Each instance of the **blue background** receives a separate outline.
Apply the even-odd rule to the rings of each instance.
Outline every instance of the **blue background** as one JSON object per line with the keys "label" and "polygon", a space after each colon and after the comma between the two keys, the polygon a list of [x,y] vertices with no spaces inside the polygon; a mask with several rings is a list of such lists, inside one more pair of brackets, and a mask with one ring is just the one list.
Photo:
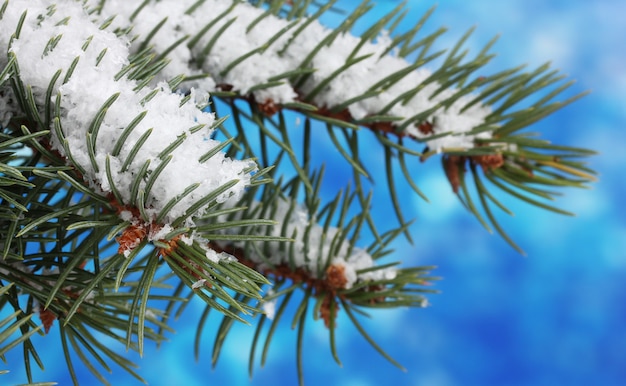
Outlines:
{"label": "blue background", "polygon": [[[589,163],[600,172],[600,180],[589,190],[567,190],[557,205],[578,214],[574,219],[536,209],[515,201],[504,199],[517,216],[511,218],[500,216],[505,227],[529,255],[522,257],[497,236],[488,234],[454,197],[436,159],[418,166],[417,180],[430,199],[428,204],[416,197],[406,200],[406,214],[417,219],[411,230],[416,243],[399,242],[394,257],[408,265],[438,265],[435,274],[444,278],[434,284],[442,293],[430,296],[431,308],[413,310],[403,309],[378,312],[365,325],[377,341],[409,370],[403,373],[385,361],[356,332],[345,317],[339,317],[338,349],[344,368],[338,368],[331,358],[326,330],[321,322],[308,321],[304,350],[306,385],[335,386],[412,385],[626,385],[626,221],[623,200],[626,190],[621,171],[626,159],[626,2],[614,0],[485,0],[463,1],[441,1],[425,28],[431,32],[443,24],[451,29],[437,44],[438,48],[450,47],[472,25],[479,27],[466,44],[476,53],[494,34],[502,34],[492,51],[498,54],[486,71],[491,73],[527,62],[531,69],[547,61],[579,81],[566,95],[592,90],[592,94],[536,124],[533,128],[558,143],[591,148],[602,152]],[[177,332],[160,350],[148,349],[140,363],[140,374],[153,385],[295,385],[295,332],[284,325],[273,341],[266,367],[256,369],[251,381],[247,374],[247,362],[253,327],[238,326],[229,337],[216,370],[209,369],[214,324],[209,325],[199,363],[193,360],[193,340],[202,303],[195,303],[174,325]],[[48,368],[36,380],[56,380],[62,385],[69,384],[55,328],[39,344]],[[2,385],[24,382],[17,349],[7,360],[12,373],[0,377]],[[430,0],[409,0],[411,12],[401,28],[408,29],[434,2]],[[113,385],[137,384],[123,371],[117,367],[109,378]],[[366,18],[372,23],[398,2],[384,0]],[[376,195],[385,195],[384,180],[379,175]],[[376,221],[383,222],[394,218],[379,209]],[[329,15],[325,21],[334,25],[341,19]],[[358,2],[343,1],[342,8],[354,7]],[[87,374],[85,384],[96,382]],[[367,151],[380,152],[379,146]]]}

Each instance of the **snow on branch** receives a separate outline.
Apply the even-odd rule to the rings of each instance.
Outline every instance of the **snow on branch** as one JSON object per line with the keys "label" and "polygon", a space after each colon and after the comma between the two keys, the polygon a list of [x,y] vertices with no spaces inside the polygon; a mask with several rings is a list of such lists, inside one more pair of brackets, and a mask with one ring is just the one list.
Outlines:
{"label": "snow on branch", "polygon": [[[444,87],[432,78],[433,72],[400,56],[392,46],[393,40],[383,32],[376,39],[365,41],[346,32],[339,33],[322,25],[315,19],[284,20],[245,2],[210,0],[199,2],[192,0],[169,0],[154,2],[139,7],[134,3],[121,0],[107,0],[100,10],[103,21],[115,16],[113,24],[121,30],[131,29],[133,51],[151,46],[157,54],[169,52],[172,60],[160,75],[166,79],[182,74],[193,76],[205,73],[206,77],[192,84],[208,92],[224,86],[243,95],[252,95],[257,103],[271,106],[303,101],[324,108],[333,108],[354,99],[346,107],[351,117],[357,121],[370,116],[381,114],[401,118],[393,122],[399,126],[420,113],[428,112],[422,119],[407,126],[403,134],[425,140],[431,150],[440,151],[445,148],[469,149],[474,147],[474,138],[491,139],[490,131],[470,132],[485,122],[492,109],[481,103],[471,103],[477,95],[462,93],[453,87]],[[311,69],[305,78],[294,77],[293,72]],[[389,78],[404,72],[401,80],[393,82]]]}
{"label": "snow on branch", "polygon": [[[375,282],[394,279],[397,271],[394,267],[375,268],[375,259],[365,250],[351,245],[344,230],[331,226],[326,227],[319,225],[316,216],[312,216],[303,205],[283,198],[276,198],[268,205],[263,205],[259,202],[253,202],[248,210],[253,213],[264,206],[272,212],[272,218],[278,223],[270,228],[262,227],[255,228],[254,234],[278,237],[291,237],[294,241],[290,243],[267,242],[255,248],[247,248],[245,257],[259,272],[275,272],[283,268],[289,270],[301,270],[311,279],[325,279],[334,268],[342,271],[342,280],[338,288],[349,289],[357,282]],[[238,234],[243,230],[236,228],[229,228],[226,232]],[[234,243],[234,247],[245,248],[245,243]],[[227,217],[223,215],[219,222],[227,222]]]}
{"label": "snow on branch", "polygon": [[[165,81],[146,87],[141,81],[132,78],[137,65],[132,61],[126,36],[118,36],[103,25],[96,24],[78,1],[11,0],[5,10],[0,25],[0,49],[14,60],[15,71],[19,71],[20,91],[32,95],[34,106],[30,112],[52,132],[50,147],[63,155],[83,176],[93,189],[104,195],[113,195],[120,204],[139,208],[149,217],[159,217],[165,223],[201,212],[209,203],[199,206],[195,204],[228,183],[238,182],[215,197],[215,201],[222,202],[233,196],[238,197],[250,180],[250,173],[257,167],[251,160],[229,160],[222,151],[213,151],[221,143],[211,138],[216,121],[213,115],[202,110],[209,95],[192,89],[187,96],[174,93]],[[186,213],[192,207],[196,213]]]}

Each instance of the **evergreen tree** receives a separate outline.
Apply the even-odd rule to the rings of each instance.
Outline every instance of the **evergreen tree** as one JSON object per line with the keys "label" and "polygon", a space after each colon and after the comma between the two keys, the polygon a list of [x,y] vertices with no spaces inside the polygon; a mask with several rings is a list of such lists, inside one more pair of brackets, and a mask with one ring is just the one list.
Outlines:
{"label": "evergreen tree", "polygon": [[[402,267],[390,257],[394,240],[401,236],[411,240],[410,223],[402,213],[402,203],[415,194],[425,198],[414,179],[419,163],[439,157],[453,192],[488,231],[494,230],[521,252],[497,221],[493,208],[511,214],[498,198],[502,193],[558,213],[568,213],[550,204],[560,187],[583,187],[595,178],[584,162],[590,150],[550,144],[525,128],[576,99],[553,101],[572,84],[547,65],[528,71],[521,66],[489,75],[481,72],[492,57],[491,42],[474,55],[462,47],[471,30],[451,50],[434,51],[443,29],[430,34],[419,33],[431,10],[406,33],[393,32],[407,14],[402,3],[358,37],[349,34],[354,25],[373,6],[365,0],[334,30],[317,21],[324,12],[337,12],[333,2],[289,1],[170,0],[134,2],[118,0],[5,0],[0,7],[0,302],[5,316],[0,322],[0,356],[19,346],[23,347],[25,372],[32,383],[32,366],[44,366],[37,353],[37,336],[58,330],[72,380],[79,384],[70,357],[74,352],[98,380],[107,383],[101,372],[114,362],[140,379],[123,350],[143,351],[146,340],[161,342],[171,331],[167,323],[192,301],[205,302],[201,327],[210,313],[224,316],[215,338],[212,360],[214,364],[234,322],[255,324],[249,370],[259,358],[262,364],[275,330],[283,318],[299,331],[295,360],[302,378],[302,338],[307,318],[320,319],[328,329],[332,355],[340,363],[335,347],[336,317],[341,311],[382,356],[395,363],[360,325],[359,318],[368,308],[425,307],[433,287],[432,267]],[[398,226],[382,230],[372,218],[374,172],[381,162]],[[326,179],[322,153],[329,148],[342,155],[353,176],[341,185]],[[363,154],[363,142],[378,144],[379,154]],[[101,342],[102,335],[120,343],[112,349]],[[398,180],[409,184],[413,192],[397,191]],[[287,315],[289,301],[298,302],[293,315]]]}

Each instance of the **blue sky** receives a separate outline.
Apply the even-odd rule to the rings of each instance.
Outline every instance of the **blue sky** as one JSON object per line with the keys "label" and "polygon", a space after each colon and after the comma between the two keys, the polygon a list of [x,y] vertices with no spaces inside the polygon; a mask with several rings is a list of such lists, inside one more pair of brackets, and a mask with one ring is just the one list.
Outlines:
{"label": "blue sky", "polygon": [[[405,202],[407,213],[418,220],[411,229],[416,244],[398,243],[396,257],[411,265],[438,265],[437,275],[444,277],[435,287],[443,292],[430,298],[431,308],[377,312],[366,325],[380,344],[409,370],[405,374],[389,364],[365,343],[345,318],[339,318],[338,349],[344,364],[340,369],[331,359],[325,327],[310,320],[305,345],[305,372],[307,385],[369,386],[391,384],[412,386],[485,385],[617,385],[626,378],[626,223],[626,212],[621,204],[626,189],[621,168],[626,164],[626,50],[624,46],[626,1],[545,0],[466,0],[440,1],[426,28],[432,30],[444,25],[451,30],[437,43],[440,48],[451,46],[470,26],[478,26],[466,45],[475,51],[498,33],[501,37],[492,50],[498,54],[487,70],[493,72],[528,62],[530,69],[548,61],[577,81],[568,96],[591,89],[591,94],[535,125],[532,129],[559,143],[596,149],[602,154],[591,159],[591,166],[600,171],[600,180],[589,190],[566,190],[557,205],[578,214],[573,218],[560,216],[505,199],[516,214],[515,218],[500,217],[507,230],[529,255],[523,258],[497,236],[488,234],[453,196],[436,159],[420,166],[419,183],[432,202],[426,203],[416,197]],[[229,338],[217,369],[209,369],[213,333],[207,334],[199,363],[193,360],[193,341],[201,304],[193,305],[174,326],[178,331],[159,351],[149,350],[140,362],[142,375],[153,385],[295,385],[295,332],[285,326],[273,342],[265,369],[257,368],[251,382],[247,375],[247,357],[253,329],[240,325]],[[51,360],[41,380],[59,379],[64,370],[52,333],[46,354]],[[409,20],[416,20],[436,2],[428,0],[409,0]],[[380,0],[368,20],[374,21],[398,2]],[[112,384],[135,384],[121,369],[113,369]],[[2,379],[11,383],[25,382],[18,369]],[[344,7],[354,6],[358,2],[342,1]],[[330,16],[327,23],[338,22]]]}

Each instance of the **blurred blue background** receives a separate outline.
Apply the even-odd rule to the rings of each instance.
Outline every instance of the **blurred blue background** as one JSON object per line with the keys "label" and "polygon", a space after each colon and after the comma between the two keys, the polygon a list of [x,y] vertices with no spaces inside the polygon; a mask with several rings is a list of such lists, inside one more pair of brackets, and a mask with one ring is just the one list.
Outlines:
{"label": "blurred blue background", "polygon": [[[512,218],[499,217],[507,230],[529,255],[523,258],[497,236],[488,234],[454,197],[436,159],[419,166],[417,180],[430,199],[429,204],[416,197],[405,202],[407,215],[417,219],[411,230],[416,243],[399,242],[394,257],[410,265],[438,265],[435,274],[444,278],[434,284],[442,293],[430,296],[430,308],[413,310],[402,309],[377,312],[365,324],[373,337],[409,371],[401,372],[378,355],[343,316],[338,319],[338,349],[344,368],[337,367],[329,353],[328,333],[321,322],[308,321],[304,349],[306,385],[345,386],[405,385],[417,386],[488,385],[626,385],[626,212],[622,203],[626,193],[623,168],[626,162],[626,2],[615,0],[469,0],[441,1],[425,28],[430,32],[445,24],[451,30],[438,41],[438,48],[450,47],[470,26],[478,26],[466,45],[476,52],[497,33],[502,35],[492,50],[498,55],[487,68],[491,73],[527,62],[531,69],[547,61],[579,81],[567,93],[567,97],[589,89],[592,94],[536,124],[533,128],[558,143],[595,149],[602,153],[589,161],[600,173],[600,180],[589,190],[566,190],[556,205],[577,213],[577,218],[564,217],[504,199],[517,216]],[[284,325],[273,341],[265,368],[257,368],[251,381],[247,374],[248,353],[254,328],[238,326],[229,337],[216,370],[209,369],[215,322],[208,324],[199,363],[193,360],[193,341],[202,304],[193,304],[173,326],[178,332],[159,350],[149,349],[139,361],[141,375],[152,385],[227,385],[296,385],[295,358],[296,333]],[[45,353],[47,368],[36,380],[56,380],[62,385],[70,384],[54,327],[39,349]],[[406,29],[436,2],[429,0],[408,0],[410,13],[401,29]],[[26,382],[19,368],[19,355],[11,355],[7,366],[16,370],[0,378],[0,383],[12,384]],[[379,0],[367,19],[372,23],[399,2]],[[109,379],[113,385],[129,385],[138,383],[117,367]],[[377,195],[385,194],[384,179],[378,178]],[[378,221],[393,221],[393,217],[378,211]],[[341,8],[353,8],[358,2],[342,1]],[[331,25],[339,22],[341,18],[329,16],[324,20]],[[97,381],[86,374],[86,384]]]}

